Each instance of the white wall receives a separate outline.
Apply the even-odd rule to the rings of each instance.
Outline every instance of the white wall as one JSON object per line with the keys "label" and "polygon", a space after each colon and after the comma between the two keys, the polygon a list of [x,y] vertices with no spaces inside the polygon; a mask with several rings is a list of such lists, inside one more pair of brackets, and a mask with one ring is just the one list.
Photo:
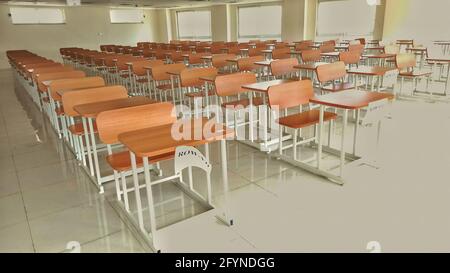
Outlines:
{"label": "white wall", "polygon": [[84,7],[69,7],[65,8],[66,24],[56,25],[13,25],[9,16],[9,5],[0,5],[0,68],[9,68],[4,51],[14,49],[26,49],[38,54],[55,60],[59,60],[59,48],[75,46],[92,49],[99,49],[99,44],[115,44],[134,45],[139,41],[153,41],[159,39],[157,30],[159,21],[155,10],[145,10],[146,17],[143,24],[111,24],[109,16],[109,8],[100,6]]}
{"label": "white wall", "polygon": [[419,43],[428,44],[434,40],[446,40],[450,39],[450,30],[449,32],[450,20],[449,12],[450,10],[450,1],[446,0],[386,0],[386,11],[384,21],[384,27],[383,34],[385,40],[390,41],[398,39],[413,39]]}

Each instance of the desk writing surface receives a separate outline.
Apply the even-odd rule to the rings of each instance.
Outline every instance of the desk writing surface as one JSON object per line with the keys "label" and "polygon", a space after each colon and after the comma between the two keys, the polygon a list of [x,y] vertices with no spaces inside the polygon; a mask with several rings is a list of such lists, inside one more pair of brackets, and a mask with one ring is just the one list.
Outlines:
{"label": "desk writing surface", "polygon": [[381,76],[385,74],[386,72],[391,71],[397,69],[394,67],[390,67],[372,66],[374,67],[368,66],[359,66],[361,67],[352,68],[347,70],[348,75],[349,74],[362,75],[377,76]]}
{"label": "desk writing surface", "polygon": [[[123,133],[118,136],[120,142],[124,145],[138,157],[155,157],[164,154],[170,153],[175,151],[176,147],[181,146],[196,146],[211,142],[220,140],[234,136],[234,130],[227,128],[222,124],[217,123],[213,120],[208,121],[205,117],[200,119],[195,119],[182,121],[178,120],[175,126],[181,125],[180,133],[187,124],[190,129],[190,138],[186,139],[177,139],[172,136],[174,128],[175,128],[173,124],[164,125],[130,132]],[[189,129],[185,130],[189,133]]]}
{"label": "desk writing surface", "polygon": [[215,78],[217,77],[200,77],[199,79],[203,81],[214,83],[215,82]]}
{"label": "desk writing surface", "polygon": [[276,60],[263,60],[265,61],[260,61],[254,62],[254,64],[262,66],[270,66],[271,62]]}
{"label": "desk writing surface", "polygon": [[377,92],[364,91],[356,90],[345,90],[347,91],[342,91],[314,97],[315,98],[310,99],[310,102],[313,103],[334,107],[351,110],[367,107],[369,103],[380,100],[385,99],[393,99],[394,95],[389,93]]}
{"label": "desk writing surface", "polygon": [[434,56],[436,57],[431,57],[427,58],[427,61],[430,62],[439,62],[437,63],[442,62],[440,63],[450,62],[450,56]]}
{"label": "desk writing surface", "polygon": [[396,56],[395,54],[365,54],[363,55],[362,56],[362,57],[378,59],[385,59],[397,57]]}
{"label": "desk writing surface", "polygon": [[142,96],[135,96],[137,97],[132,97],[107,101],[97,102],[85,104],[78,105],[74,106],[74,110],[82,116],[85,117],[91,117],[89,118],[95,117],[100,113],[105,111],[142,105],[156,103],[156,101],[146,97]]}
{"label": "desk writing surface", "polygon": [[314,70],[319,66],[328,64],[330,63],[324,62],[314,62],[316,63],[308,64],[300,64],[293,67],[297,69],[308,70]]}
{"label": "desk writing surface", "polygon": [[267,92],[267,91],[271,86],[278,85],[285,83],[291,82],[294,80],[285,79],[281,79],[283,80],[274,80],[262,82],[259,82],[251,84],[243,85],[242,88],[253,91],[260,92]]}

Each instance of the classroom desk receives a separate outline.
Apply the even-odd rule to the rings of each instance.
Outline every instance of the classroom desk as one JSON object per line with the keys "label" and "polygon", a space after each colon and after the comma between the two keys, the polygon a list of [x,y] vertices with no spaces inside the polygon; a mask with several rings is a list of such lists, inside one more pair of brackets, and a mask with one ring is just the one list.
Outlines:
{"label": "classroom desk", "polygon": [[114,180],[114,175],[102,176],[100,171],[98,155],[98,148],[95,137],[94,126],[93,127],[94,121],[98,114],[105,111],[136,106],[154,103],[157,101],[141,96],[134,97],[131,97],[120,99],[83,104],[74,106],[74,110],[81,116],[84,131],[89,133],[84,135],[89,164],[89,170],[85,169],[92,179],[94,179],[101,193],[104,193],[103,183]]}
{"label": "classroom desk", "polygon": [[380,46],[380,41],[378,40],[370,40],[365,43],[369,46]]}
{"label": "classroom desk", "polygon": [[201,58],[207,67],[208,66],[212,66],[212,57],[214,56],[210,55],[208,56],[202,56]]}
{"label": "classroom desk", "polygon": [[238,68],[237,63],[238,65],[238,60],[242,58],[237,57],[233,59],[227,59],[226,61],[230,63],[230,72],[238,72]]}
{"label": "classroom desk", "polygon": [[396,68],[394,67],[369,66],[368,66],[360,66],[358,67],[354,67],[347,70],[347,73],[355,76],[354,79],[355,86],[357,86],[357,79],[358,77],[362,77],[371,78],[371,80],[366,83],[366,89],[368,86],[367,87],[368,82],[371,82],[371,91],[375,91],[375,80],[379,79],[378,80],[377,91],[379,92],[381,89],[382,84],[382,80],[385,75],[387,72],[396,70]]}
{"label": "classroom desk", "polygon": [[380,53],[384,53],[385,47],[383,46],[368,46],[370,47],[365,47],[364,50],[365,54],[370,54],[370,52],[376,52],[382,54]]}
{"label": "classroom desk", "polygon": [[[330,93],[325,95],[317,96],[311,99],[310,102],[320,105],[320,115],[318,128],[317,153],[317,162],[316,166],[303,162],[298,161],[284,155],[277,155],[283,160],[291,164],[316,174],[327,178],[333,182],[342,185],[345,183],[344,174],[344,165],[346,159],[352,161],[352,164],[361,163],[362,158],[356,155],[356,143],[359,124],[360,109],[367,107],[369,103],[385,99],[393,100],[394,96],[388,93],[351,90],[347,90],[345,91]],[[343,110],[343,119],[342,134],[340,150],[335,149],[328,146],[323,146],[324,112],[326,107],[331,107]],[[345,140],[345,135],[348,119],[348,110],[355,110],[357,118],[355,122],[353,149],[353,154],[346,153],[344,148]],[[339,174],[335,174],[330,170],[323,169],[322,162],[322,152],[326,152],[340,157]]]}
{"label": "classroom desk", "polygon": [[409,47],[411,48],[406,48],[406,51],[416,55],[416,56],[420,56],[419,67],[422,68],[423,68],[425,58],[427,55],[428,49],[425,47]]}
{"label": "classroom desk", "polygon": [[[267,152],[271,152],[271,146],[278,144],[278,138],[269,140],[268,135],[268,131],[269,129],[266,118],[263,119],[262,130],[263,128],[263,142],[255,142],[254,136],[254,132],[253,123],[254,125],[253,116],[253,94],[254,92],[262,94],[264,102],[265,101],[269,87],[286,83],[294,81],[286,78],[281,80],[275,80],[259,82],[251,84],[243,85],[242,88],[248,91],[249,105],[249,140],[241,140],[243,143],[256,148],[262,151]],[[261,115],[265,114],[265,117],[267,117],[267,112]],[[263,108],[267,111],[267,106]]]}
{"label": "classroom desk", "polygon": [[[211,209],[216,209],[212,203],[212,196],[210,187],[211,183],[209,175],[207,180],[208,190],[206,199],[202,196],[194,189],[192,179],[190,178],[189,185],[181,181],[181,173],[175,175],[166,179],[153,182],[151,180],[149,164],[149,158],[160,156],[168,153],[175,152],[177,147],[184,146],[196,146],[205,145],[205,156],[207,161],[209,161],[209,143],[220,141],[222,185],[224,193],[224,198],[223,211],[217,216],[225,223],[229,226],[233,225],[233,220],[227,207],[228,192],[229,190],[227,168],[227,158],[226,139],[234,138],[234,131],[212,121],[204,118],[200,119],[187,120],[181,124],[190,125],[190,138],[174,139],[173,132],[173,125],[171,124],[135,131],[124,133],[118,136],[120,142],[130,151],[133,179],[136,197],[138,221],[138,227],[150,240],[154,248],[159,252],[162,246],[159,244],[156,225],[156,220],[152,190],[152,185],[168,181],[172,181],[185,192],[197,200],[200,200]],[[150,224],[150,233],[145,230],[143,219],[143,214],[137,170],[136,161],[136,157],[143,157],[145,185],[147,199]],[[179,119],[176,123],[183,122]],[[214,128],[212,131],[208,128]]]}
{"label": "classroom desk", "polygon": [[254,62],[254,64],[259,66],[260,68],[260,72],[257,74],[261,75],[261,79],[265,77],[267,77],[267,80],[271,75],[270,66],[272,61],[276,61],[272,59],[267,59],[263,61],[260,61]]}
{"label": "classroom desk", "polygon": [[297,69],[300,71],[300,79],[302,79],[302,71],[306,71],[306,77],[310,77],[309,76],[308,74],[312,74],[310,78],[312,79],[317,68],[319,66],[329,64],[326,62],[317,62],[313,63],[308,63],[300,64],[293,67]]}
{"label": "classroom desk", "polygon": [[322,57],[323,58],[330,60],[330,62],[334,62],[332,61],[336,59],[340,57],[339,56],[340,52],[334,51],[336,52],[332,52],[322,53],[320,54]]}
{"label": "classroom desk", "polygon": [[[448,54],[447,56],[435,57],[431,57],[426,59],[428,63],[433,65],[433,70],[434,72],[438,65],[447,66],[447,76],[446,76],[444,92],[444,96],[447,96],[448,86],[448,85],[450,78],[450,57]],[[438,81],[441,81],[441,75],[439,75],[439,77]]]}
{"label": "classroom desk", "polygon": [[384,66],[385,61],[389,59],[392,59],[396,57],[396,54],[390,54],[382,53],[380,54],[363,54],[362,57],[371,60],[378,60],[378,66]]}
{"label": "classroom desk", "polygon": [[442,50],[442,54],[445,55],[449,54],[450,52],[450,41],[434,41],[434,44],[440,46]]}
{"label": "classroom desk", "polygon": [[262,54],[264,55],[266,60],[271,60],[272,58],[272,54],[273,50],[271,49],[265,49],[260,51],[262,52],[260,53],[264,53]]}
{"label": "classroom desk", "polygon": [[248,56],[249,54],[249,49],[247,48],[242,48],[240,49],[241,55],[241,56],[246,57],[250,57]]}
{"label": "classroom desk", "polygon": [[348,44],[346,45],[339,45],[335,46],[335,50],[342,51],[347,51],[349,48]]}

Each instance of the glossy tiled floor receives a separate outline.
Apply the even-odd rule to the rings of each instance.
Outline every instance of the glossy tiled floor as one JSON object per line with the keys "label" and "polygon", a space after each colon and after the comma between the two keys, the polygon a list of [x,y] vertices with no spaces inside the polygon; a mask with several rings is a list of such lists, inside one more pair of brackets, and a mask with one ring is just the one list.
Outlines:
{"label": "glossy tiled floor", "polygon": [[[347,168],[347,183],[342,187],[276,160],[247,146],[233,142],[228,143],[228,167],[231,192],[229,202],[235,225],[230,228],[223,225],[214,216],[215,211],[205,211],[170,184],[158,186],[155,190],[157,225],[161,228],[159,242],[164,251],[206,251],[225,252],[270,251],[367,252],[367,242],[378,241],[384,251],[450,251],[450,187],[448,169],[450,165],[449,147],[450,133],[450,104],[398,100],[392,107],[392,119],[385,121],[379,153],[380,170],[365,166]],[[0,72],[0,252],[68,252],[67,244],[72,241],[81,242],[81,252],[141,252],[150,250],[128,228],[115,206],[113,184],[107,184],[105,195],[100,195],[89,179],[76,163],[72,154],[56,137],[46,120],[20,88],[15,86],[12,74],[8,69]],[[213,144],[212,149],[214,199],[221,206],[224,194],[220,187],[220,171],[218,145]],[[370,128],[360,133],[359,150],[368,151],[372,143]],[[164,170],[171,170],[173,163],[169,161],[162,164]],[[200,189],[204,178],[195,181]],[[308,156],[310,152],[303,150],[303,156]]]}

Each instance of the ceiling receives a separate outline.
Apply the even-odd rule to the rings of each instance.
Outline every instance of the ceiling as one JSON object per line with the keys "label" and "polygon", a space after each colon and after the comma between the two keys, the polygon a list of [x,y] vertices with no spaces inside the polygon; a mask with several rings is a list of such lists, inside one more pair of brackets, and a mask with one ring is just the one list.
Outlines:
{"label": "ceiling", "polygon": [[[81,5],[105,5],[130,7],[134,6],[139,7],[165,8],[176,7],[182,7],[199,6],[229,3],[261,2],[266,2],[269,0],[202,0],[81,0]],[[19,4],[31,4],[36,3],[51,4],[55,4],[62,5],[66,4],[66,0],[43,0],[39,1],[33,0],[0,0],[0,3]]]}

